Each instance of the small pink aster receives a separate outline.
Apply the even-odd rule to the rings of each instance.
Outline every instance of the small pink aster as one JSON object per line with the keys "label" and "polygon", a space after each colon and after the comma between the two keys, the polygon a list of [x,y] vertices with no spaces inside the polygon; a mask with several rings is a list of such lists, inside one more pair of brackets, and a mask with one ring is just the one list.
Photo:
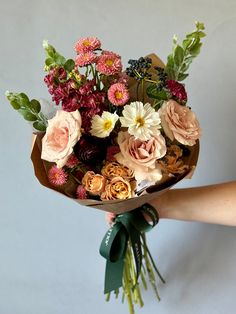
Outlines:
{"label": "small pink aster", "polygon": [[72,168],[78,165],[79,161],[75,155],[75,154],[72,153],[66,163],[66,165],[68,168]]}
{"label": "small pink aster", "polygon": [[82,67],[92,63],[96,62],[97,58],[97,55],[94,53],[90,51],[89,52],[78,54],[75,60],[75,64],[80,67]]}
{"label": "small pink aster", "polygon": [[108,55],[118,57],[116,58],[121,58],[121,56],[120,55],[115,53],[111,51],[105,50],[103,50],[102,53],[102,55]]}
{"label": "small pink aster", "polygon": [[111,103],[116,106],[122,106],[127,103],[127,102],[129,99],[129,94],[128,90],[124,84],[120,83],[116,83],[116,84],[111,85],[109,89],[108,90],[108,98]]}
{"label": "small pink aster", "polygon": [[108,75],[113,75],[121,72],[122,71],[122,67],[121,58],[120,56],[112,52],[107,52],[103,53],[98,57],[97,62],[96,68],[99,73],[103,74],[110,76]]}
{"label": "small pink aster", "polygon": [[77,199],[86,199],[87,197],[87,193],[85,189],[82,185],[79,185],[77,188],[76,193]]}
{"label": "small pink aster", "polygon": [[66,183],[68,178],[68,174],[61,168],[59,168],[55,165],[51,167],[48,172],[48,178],[50,183],[56,186],[60,186]]}
{"label": "small pink aster", "polygon": [[86,37],[81,39],[77,42],[76,43],[74,48],[77,53],[85,53],[91,51],[92,51],[101,47],[101,43],[99,39],[95,37]]}

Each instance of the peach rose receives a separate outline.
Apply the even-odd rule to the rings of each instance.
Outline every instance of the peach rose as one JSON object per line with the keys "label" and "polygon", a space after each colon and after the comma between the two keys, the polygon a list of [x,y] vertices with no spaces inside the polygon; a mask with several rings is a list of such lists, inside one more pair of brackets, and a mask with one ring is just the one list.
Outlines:
{"label": "peach rose", "polygon": [[98,174],[96,174],[92,171],[87,171],[82,180],[82,184],[86,190],[87,191],[94,195],[99,195],[104,191],[105,187],[106,180],[102,175]]}
{"label": "peach rose", "polygon": [[121,131],[118,135],[118,139],[117,139],[121,152],[115,155],[116,160],[120,163],[127,166],[134,171],[134,176],[138,183],[144,180],[148,180],[150,183],[154,183],[160,180],[162,176],[160,168],[157,164],[156,160],[163,157],[166,153],[166,145],[164,137],[160,134],[152,137],[146,141],[142,141],[138,139],[126,132]]}
{"label": "peach rose", "polygon": [[162,107],[158,111],[161,118],[162,125],[165,133],[172,141],[175,139],[182,144],[192,146],[196,143],[196,140],[200,138],[201,132],[200,126],[198,121],[194,112],[187,107],[180,104],[173,100],[168,100],[170,101],[165,102]]}
{"label": "peach rose", "polygon": [[121,177],[114,177],[106,184],[104,192],[101,195],[101,199],[104,200],[113,200],[120,199],[122,200],[130,198],[134,196],[134,191],[136,184],[132,185],[129,181],[124,179]]}
{"label": "peach rose", "polygon": [[66,163],[69,157],[73,151],[73,146],[77,143],[80,138],[81,134],[81,117],[79,111],[77,110],[73,112],[67,112],[62,110],[58,110],[56,114],[52,119],[48,120],[48,126],[46,130],[46,133],[42,140],[42,149],[41,158],[48,161],[56,163],[59,168],[63,167]]}
{"label": "peach rose", "polygon": [[158,162],[162,168],[163,172],[167,173],[168,174],[181,174],[185,172],[189,169],[189,166],[184,164],[183,160],[181,159],[182,155],[182,150],[179,146],[175,145],[170,145],[172,146],[168,147],[166,155],[161,159]]}
{"label": "peach rose", "polygon": [[119,176],[125,179],[130,180],[134,175],[134,171],[125,166],[118,163],[119,162],[113,161],[115,162],[110,162],[106,163],[104,167],[101,170],[102,175],[109,179]]}

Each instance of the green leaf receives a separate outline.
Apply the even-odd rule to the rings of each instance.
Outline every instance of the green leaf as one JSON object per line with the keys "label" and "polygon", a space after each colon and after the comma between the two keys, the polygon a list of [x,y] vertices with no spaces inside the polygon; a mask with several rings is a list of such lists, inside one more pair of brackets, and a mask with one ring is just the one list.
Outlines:
{"label": "green leaf", "polygon": [[27,95],[23,93],[21,93],[18,95],[21,106],[23,106],[28,107],[30,103],[29,99]]}
{"label": "green leaf", "polygon": [[176,39],[173,41],[174,47],[172,54],[168,56],[166,68],[165,70],[169,79],[180,80],[184,80],[188,76],[186,72],[189,68],[190,65],[193,60],[199,53],[202,45],[201,40],[205,35],[203,31],[205,27],[203,23],[196,22],[196,29],[192,32],[186,35],[182,43],[182,46],[177,44],[177,40]]}
{"label": "green leaf", "polygon": [[70,59],[69,59],[65,62],[64,67],[67,72],[71,72],[74,68],[75,67],[75,63],[74,60]]}
{"label": "green leaf", "polygon": [[54,57],[55,63],[57,63],[59,65],[64,65],[64,64],[66,61],[66,59],[58,53],[56,52]]}
{"label": "green leaf", "polygon": [[54,59],[50,57],[46,59],[45,62],[46,65],[49,66],[53,64],[54,64]]}
{"label": "green leaf", "polygon": [[54,58],[54,55],[56,51],[54,47],[53,46],[49,44],[47,40],[43,40],[43,47],[46,53],[49,57]]}
{"label": "green leaf", "polygon": [[173,55],[169,55],[167,59],[167,64],[165,70],[166,74],[167,72],[168,79],[175,79],[175,64],[174,60]]}
{"label": "green leaf", "polygon": [[160,100],[167,100],[168,98],[167,92],[166,91],[162,89],[163,90],[158,90],[156,86],[157,85],[150,85],[147,89],[146,91],[148,96],[155,99]]}
{"label": "green leaf", "polygon": [[190,75],[186,73],[179,73],[177,79],[178,81],[182,81]]}
{"label": "green leaf", "polygon": [[204,23],[202,23],[198,21],[196,21],[195,24],[197,29],[200,30],[204,30],[205,28]]}
{"label": "green leaf", "polygon": [[202,44],[203,43],[199,43],[193,47],[190,52],[192,54],[190,55],[196,57],[200,52],[200,51]]}
{"label": "green leaf", "polygon": [[26,109],[19,109],[18,112],[23,116],[25,120],[30,121],[36,121],[37,119],[37,117],[32,113]]}
{"label": "green leaf", "polygon": [[182,47],[178,45],[177,45],[174,50],[174,60],[177,66],[181,65],[183,61],[184,57],[184,51]]}
{"label": "green leaf", "polygon": [[15,110],[16,110],[20,109],[21,105],[17,102],[19,101],[13,100],[11,100],[10,103]]}
{"label": "green leaf", "polygon": [[32,110],[33,111],[37,113],[39,113],[41,109],[41,106],[39,101],[35,99],[32,99],[30,102],[30,107]]}
{"label": "green leaf", "polygon": [[41,121],[35,121],[33,124],[33,126],[36,130],[41,131],[45,131],[46,129],[46,125]]}

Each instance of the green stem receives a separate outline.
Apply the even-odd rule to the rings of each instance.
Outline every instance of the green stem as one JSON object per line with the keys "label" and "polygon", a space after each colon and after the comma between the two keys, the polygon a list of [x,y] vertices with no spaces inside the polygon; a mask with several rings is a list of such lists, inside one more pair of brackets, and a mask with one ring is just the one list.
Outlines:
{"label": "green stem", "polygon": [[148,82],[152,83],[157,84],[161,81],[160,80],[156,81],[150,79],[144,78],[145,81]]}
{"label": "green stem", "polygon": [[144,104],[144,80],[141,81],[142,91],[142,101]]}
{"label": "green stem", "polygon": [[95,71],[92,64],[90,64],[91,71],[94,79],[96,79],[95,75]]}
{"label": "green stem", "polygon": [[124,288],[126,297],[128,302],[129,310],[130,314],[135,314],[134,309],[132,297],[132,290],[130,285],[129,276],[129,269],[127,267],[128,263],[127,262],[127,254],[125,260],[124,278]]}
{"label": "green stem", "polygon": [[140,83],[140,82],[139,80],[136,86],[136,97],[138,100],[138,95]]}
{"label": "green stem", "polygon": [[143,273],[144,267],[143,270],[142,270],[140,275],[141,277],[142,283],[145,290],[147,290],[147,284],[145,279],[144,272]]}
{"label": "green stem", "polygon": [[147,250],[147,246],[145,241],[143,244],[143,251],[144,255],[143,255],[145,262],[147,271],[149,278],[149,280],[152,286],[158,300],[160,301],[160,297],[157,289],[155,276],[152,269],[152,266],[149,260]]}
{"label": "green stem", "polygon": [[164,283],[166,283],[164,279],[160,273],[160,272],[157,267],[155,263],[148,247],[146,241],[146,235],[144,234],[142,234],[142,238],[147,252],[154,268],[161,281]]}
{"label": "green stem", "polygon": [[98,70],[97,72],[95,68],[95,73],[97,84],[97,88],[99,92],[101,89],[101,83],[100,85],[101,82],[99,77]]}
{"label": "green stem", "polygon": [[106,294],[106,299],[105,299],[107,303],[110,299],[110,292]]}

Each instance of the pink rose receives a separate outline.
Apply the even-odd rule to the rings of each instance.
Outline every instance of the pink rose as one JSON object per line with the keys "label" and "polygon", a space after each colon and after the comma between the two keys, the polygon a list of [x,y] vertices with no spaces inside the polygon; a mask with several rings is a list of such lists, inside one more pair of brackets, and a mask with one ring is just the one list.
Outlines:
{"label": "pink rose", "polygon": [[62,110],[58,110],[56,114],[52,119],[48,120],[48,126],[45,135],[42,140],[42,149],[41,158],[48,161],[56,163],[59,168],[63,167],[66,163],[69,157],[73,151],[73,147],[81,137],[81,118],[80,114],[78,110],[71,112],[67,112]]}
{"label": "pink rose", "polygon": [[162,175],[160,168],[157,164],[157,159],[162,158],[166,153],[166,146],[164,137],[161,134],[153,137],[146,141],[142,141],[129,134],[128,132],[124,132],[120,131],[118,135],[118,139],[117,139],[121,152],[115,155],[118,162],[135,171],[133,172],[138,184],[139,183],[144,180],[147,180],[151,183],[155,183],[161,179]]}
{"label": "pink rose", "polygon": [[161,122],[165,133],[172,141],[175,139],[182,144],[192,146],[196,143],[196,140],[200,138],[201,132],[200,126],[198,121],[194,112],[187,107],[179,104],[175,100],[170,100],[166,102],[162,106],[158,111],[161,118]]}

